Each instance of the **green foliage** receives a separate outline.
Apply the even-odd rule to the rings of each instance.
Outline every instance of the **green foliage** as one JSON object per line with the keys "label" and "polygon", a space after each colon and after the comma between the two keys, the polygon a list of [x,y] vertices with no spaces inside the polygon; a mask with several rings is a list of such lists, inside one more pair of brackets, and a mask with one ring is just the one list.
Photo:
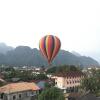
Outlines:
{"label": "green foliage", "polygon": [[57,88],[53,87],[51,88],[49,88],[45,90],[39,95],[38,100],[65,100],[63,93]]}
{"label": "green foliage", "polygon": [[32,74],[32,71],[24,71],[26,70],[22,71],[16,70],[12,69],[14,70],[10,69],[11,70],[6,69],[9,70],[5,72],[8,72],[4,74],[5,80],[10,81],[11,81],[12,78],[20,78],[21,81],[25,81],[36,80],[42,80],[47,79],[47,76],[46,75],[41,73],[42,74],[39,74],[35,75],[37,74]]}
{"label": "green foliage", "polygon": [[6,72],[11,71],[15,71],[13,67],[9,67],[5,68],[5,71],[8,71]]}
{"label": "green foliage", "polygon": [[5,82],[0,82],[0,87],[6,84]]}
{"label": "green foliage", "polygon": [[45,88],[50,88],[54,86],[55,86],[55,82],[53,81],[49,82],[46,82],[45,84]]}
{"label": "green foliage", "polygon": [[44,74],[39,74],[34,77],[36,80],[41,80],[48,79],[48,77]]}
{"label": "green foliage", "polygon": [[56,67],[58,66],[54,67],[53,67],[47,70],[47,73],[55,73],[58,72],[56,73],[62,72],[75,71],[81,71],[81,69],[80,68],[73,65],[63,65],[61,66]]}
{"label": "green foliage", "polygon": [[100,70],[97,70],[97,71],[93,69],[92,69],[91,73],[92,71],[92,76],[91,77],[87,77],[83,79],[81,86],[81,88],[85,90],[86,91],[88,91],[97,95],[98,94],[100,94]]}
{"label": "green foliage", "polygon": [[51,67],[53,68],[49,68],[46,73],[55,73],[57,69],[57,67]]}
{"label": "green foliage", "polygon": [[91,91],[89,92],[94,93],[98,91],[98,83],[96,78],[92,77],[91,78],[87,78],[83,80],[82,85],[86,90],[87,91]]}
{"label": "green foliage", "polygon": [[52,85],[46,82],[45,84],[45,88],[50,88],[51,86]]}

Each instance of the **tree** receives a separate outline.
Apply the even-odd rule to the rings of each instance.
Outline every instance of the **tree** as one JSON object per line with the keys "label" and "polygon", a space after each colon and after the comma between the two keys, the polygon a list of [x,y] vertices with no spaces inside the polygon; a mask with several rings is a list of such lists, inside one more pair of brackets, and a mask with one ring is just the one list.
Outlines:
{"label": "tree", "polygon": [[48,74],[51,73],[49,74],[54,73],[55,73],[57,69],[58,68],[54,66],[54,67],[48,69],[46,73]]}
{"label": "tree", "polygon": [[51,87],[51,83],[50,85],[47,81],[45,84],[45,88],[50,88]]}
{"label": "tree", "polygon": [[1,87],[7,83],[5,82],[1,82],[0,80],[0,87]]}
{"label": "tree", "polygon": [[82,87],[87,91],[91,92],[92,93],[96,93],[98,90],[98,83],[96,78],[92,77],[90,78],[85,78],[82,82]]}
{"label": "tree", "polygon": [[51,68],[47,70],[47,74],[51,73],[49,74],[58,73],[60,72],[61,74],[61,72],[64,73],[62,72],[75,71],[81,71],[80,67],[78,67],[74,65],[63,65],[59,66],[58,67],[56,66]]}
{"label": "tree", "polygon": [[91,73],[92,71],[92,75],[89,77],[85,77],[82,81],[81,88],[85,90],[85,91],[89,91],[91,93],[98,95],[100,92],[100,71],[98,69],[97,71],[93,69],[92,69]]}
{"label": "tree", "polygon": [[57,88],[55,87],[51,87],[53,88],[48,88],[45,90],[39,95],[38,100],[65,100],[63,93]]}
{"label": "tree", "polygon": [[49,78],[44,74],[41,73],[41,74],[36,75],[35,78],[37,80],[44,80]]}

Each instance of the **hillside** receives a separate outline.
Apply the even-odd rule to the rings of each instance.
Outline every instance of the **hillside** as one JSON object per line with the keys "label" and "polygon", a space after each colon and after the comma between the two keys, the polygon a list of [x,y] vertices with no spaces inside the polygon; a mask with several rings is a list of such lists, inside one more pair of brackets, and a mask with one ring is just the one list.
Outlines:
{"label": "hillside", "polygon": [[[16,47],[16,48],[9,51],[5,54],[0,54],[0,64],[4,64],[18,66],[28,65],[31,66],[38,66],[47,65],[47,61],[46,60],[41,54],[39,50],[35,48],[33,49],[29,48],[31,47],[25,46],[20,46]],[[58,64],[62,65],[65,64],[78,65],[85,66],[94,65],[98,65],[98,62],[95,60],[89,57],[83,56],[76,56],[73,54],[69,52],[64,50],[60,50],[60,51],[52,63],[54,65],[60,65]]]}
{"label": "hillside", "polygon": [[0,53],[5,54],[9,51],[14,49],[12,48],[14,47],[8,46],[4,43],[0,43]]}

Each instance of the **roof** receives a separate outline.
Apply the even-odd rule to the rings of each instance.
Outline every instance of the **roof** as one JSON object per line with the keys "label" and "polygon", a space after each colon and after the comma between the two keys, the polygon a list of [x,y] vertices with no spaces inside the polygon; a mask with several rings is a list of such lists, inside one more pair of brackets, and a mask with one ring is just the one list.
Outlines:
{"label": "roof", "polygon": [[13,83],[0,87],[0,93],[8,93],[6,94],[12,93],[26,91],[31,90],[36,91],[34,90],[39,90],[40,89],[35,83],[31,82],[32,83],[25,82],[21,82],[19,83]]}
{"label": "roof", "polygon": [[46,81],[41,81],[36,84],[42,89],[46,88],[45,87],[45,85]]}
{"label": "roof", "polygon": [[79,71],[70,71],[68,72],[64,73],[66,72],[62,73],[56,73],[55,76],[62,77],[78,77],[85,76],[85,74]]}

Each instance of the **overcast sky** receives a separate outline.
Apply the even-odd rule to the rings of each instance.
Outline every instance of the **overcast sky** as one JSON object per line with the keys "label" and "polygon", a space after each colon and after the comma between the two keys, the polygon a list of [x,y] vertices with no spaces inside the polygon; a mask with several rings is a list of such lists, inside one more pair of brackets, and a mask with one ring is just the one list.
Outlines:
{"label": "overcast sky", "polygon": [[93,57],[99,61],[100,61],[100,12],[100,0],[0,0],[0,42],[4,42],[8,45],[15,47],[19,45],[25,45],[29,46],[33,48],[38,48],[39,41],[41,37],[45,35],[50,34],[58,36],[60,39],[62,44],[61,48],[66,50],[69,51],[75,51],[80,53],[83,55],[89,56]]}

